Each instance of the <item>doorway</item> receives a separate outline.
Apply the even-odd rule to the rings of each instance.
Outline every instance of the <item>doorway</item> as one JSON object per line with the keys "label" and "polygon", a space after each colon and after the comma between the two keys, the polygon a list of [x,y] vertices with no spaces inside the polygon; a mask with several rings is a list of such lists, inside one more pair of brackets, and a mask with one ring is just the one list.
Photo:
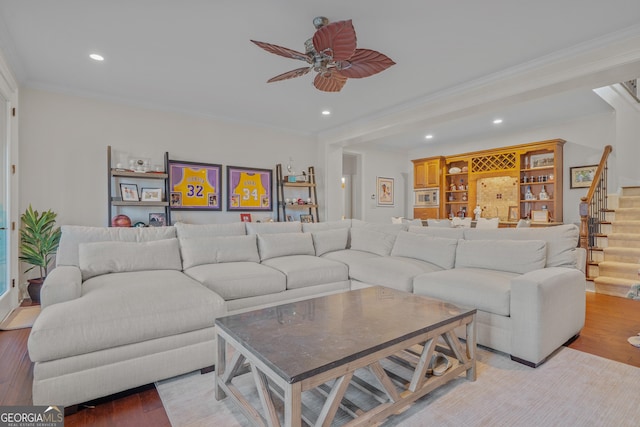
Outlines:
{"label": "doorway", "polygon": [[343,153],[342,164],[342,182],[343,196],[342,219],[362,219],[362,214],[361,203],[358,203],[361,194],[360,185],[360,172],[362,169],[362,163],[361,155],[356,153]]}

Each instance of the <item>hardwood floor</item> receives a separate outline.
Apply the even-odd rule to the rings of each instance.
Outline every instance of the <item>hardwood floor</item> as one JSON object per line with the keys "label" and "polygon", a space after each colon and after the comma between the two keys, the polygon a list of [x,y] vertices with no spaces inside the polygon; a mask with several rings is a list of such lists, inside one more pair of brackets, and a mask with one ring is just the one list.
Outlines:
{"label": "hardwood floor", "polygon": [[[587,293],[587,302],[586,323],[579,338],[572,342],[568,347],[638,367],[640,367],[640,348],[633,347],[627,342],[627,338],[640,332],[640,302],[601,294]],[[76,413],[65,417],[65,427],[82,426],[171,426],[157,392],[152,385],[93,402],[89,402],[90,408],[82,408]],[[31,387],[33,368],[27,352],[27,341],[30,328],[12,331],[0,331],[0,406],[31,405]]]}

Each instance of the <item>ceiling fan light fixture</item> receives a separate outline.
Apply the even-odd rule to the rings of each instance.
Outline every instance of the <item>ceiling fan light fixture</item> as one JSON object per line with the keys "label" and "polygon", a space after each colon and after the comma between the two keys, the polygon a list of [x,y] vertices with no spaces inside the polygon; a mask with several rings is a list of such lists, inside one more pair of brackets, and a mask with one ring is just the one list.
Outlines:
{"label": "ceiling fan light fixture", "polygon": [[104,57],[102,55],[95,53],[93,53],[88,56],[92,59],[92,60],[100,62],[100,61],[104,61]]}
{"label": "ceiling fan light fixture", "polygon": [[300,52],[280,46],[258,41],[250,40],[255,44],[268,52],[288,58],[305,61],[309,65],[305,67],[289,71],[269,79],[268,83],[290,79],[304,75],[312,70],[317,73],[313,85],[319,90],[327,92],[339,92],[346,83],[348,78],[364,78],[378,73],[392,66],[395,62],[382,53],[368,49],[357,49],[356,34],[351,20],[338,21],[331,23],[324,17],[317,17],[312,21],[317,30],[312,38],[305,41],[305,53]]}
{"label": "ceiling fan light fixture", "polygon": [[331,111],[326,109],[321,112],[321,114],[324,116],[329,116],[331,115]]}

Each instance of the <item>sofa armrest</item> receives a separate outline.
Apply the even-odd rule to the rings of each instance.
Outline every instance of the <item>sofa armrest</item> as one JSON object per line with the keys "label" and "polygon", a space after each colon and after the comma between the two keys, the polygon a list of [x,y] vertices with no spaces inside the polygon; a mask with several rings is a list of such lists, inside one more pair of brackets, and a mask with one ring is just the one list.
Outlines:
{"label": "sofa armrest", "polygon": [[511,293],[510,310],[512,321],[511,356],[537,366],[549,355],[567,341],[578,334],[584,325],[586,306],[586,283],[584,274],[579,269],[556,267],[536,270],[514,278],[511,282]]}
{"label": "sofa armrest", "polygon": [[41,306],[43,309],[47,306],[74,299],[81,297],[81,290],[82,278],[80,269],[76,266],[58,266],[48,274],[41,290]]}

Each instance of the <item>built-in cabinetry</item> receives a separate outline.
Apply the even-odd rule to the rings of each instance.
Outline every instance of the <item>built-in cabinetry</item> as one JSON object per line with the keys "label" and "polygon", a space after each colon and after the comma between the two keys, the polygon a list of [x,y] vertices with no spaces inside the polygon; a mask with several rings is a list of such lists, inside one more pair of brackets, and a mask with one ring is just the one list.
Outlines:
{"label": "built-in cabinetry", "polygon": [[[164,213],[167,225],[171,224],[169,204],[167,200],[168,188],[168,174],[166,173],[169,153],[165,153],[165,160],[164,171],[154,171],[136,172],[124,167],[116,168],[112,162],[112,149],[109,145],[107,149],[108,215],[108,226],[112,226],[112,219],[126,209],[133,224],[137,222],[149,223],[149,213]],[[135,184],[136,200],[125,200],[132,197],[133,193],[127,197],[123,197],[121,184]],[[157,194],[160,200],[156,200],[155,193],[148,197],[154,200],[146,200],[141,193],[143,189],[148,190],[160,190]]]}
{"label": "built-in cabinetry", "polygon": [[434,157],[432,158],[428,158],[413,160],[414,168],[414,188],[434,188],[439,187],[441,170],[443,157]]}
{"label": "built-in cabinetry", "polygon": [[[451,218],[455,216],[474,217],[474,211],[478,206],[481,210],[481,216],[487,218],[499,217],[503,224],[515,223],[522,218],[528,218],[539,223],[561,223],[563,219],[563,146],[565,141],[561,139],[545,141],[454,155],[444,157],[439,168],[442,172],[439,184],[441,201],[438,214],[420,209],[414,209],[414,217],[423,219],[432,218]],[[414,160],[414,179],[417,184],[417,164],[427,159]]]}
{"label": "built-in cabinetry", "polygon": [[314,166],[308,168],[304,175],[290,177],[283,175],[282,165],[277,163],[276,168],[277,190],[277,203],[278,207],[277,216],[277,221],[319,222],[317,195]]}

